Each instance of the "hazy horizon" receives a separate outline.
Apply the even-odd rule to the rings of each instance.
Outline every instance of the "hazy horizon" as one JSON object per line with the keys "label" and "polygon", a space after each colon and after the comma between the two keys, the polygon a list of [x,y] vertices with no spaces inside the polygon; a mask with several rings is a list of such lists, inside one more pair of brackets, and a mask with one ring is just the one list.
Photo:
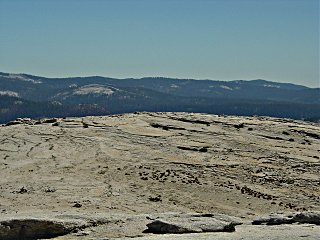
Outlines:
{"label": "hazy horizon", "polygon": [[95,0],[46,1],[34,0],[27,1],[17,0],[0,0],[0,61],[1,71],[11,73],[22,73],[47,77],[65,77],[98,76],[117,78],[165,77],[169,78],[230,81],[231,80],[241,80],[264,79],[270,81],[303,85],[310,87],[319,87],[319,0],[275,0],[265,1],[243,0],[199,0],[172,1],[138,0],[105,1]]}

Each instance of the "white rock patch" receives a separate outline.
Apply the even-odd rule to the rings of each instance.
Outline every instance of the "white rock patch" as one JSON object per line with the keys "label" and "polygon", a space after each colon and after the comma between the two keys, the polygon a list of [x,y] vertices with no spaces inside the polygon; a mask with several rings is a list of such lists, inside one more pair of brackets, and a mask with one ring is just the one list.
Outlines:
{"label": "white rock patch", "polygon": [[25,81],[31,82],[35,84],[39,84],[43,82],[39,80],[34,80],[27,77],[22,74],[15,74],[1,75],[0,73],[0,77],[16,80]]}
{"label": "white rock patch", "polygon": [[108,87],[103,86],[95,84],[91,84],[93,85],[88,85],[81,87],[77,89],[73,92],[73,95],[80,95],[95,94],[108,95],[112,95],[114,92],[114,90]]}
{"label": "white rock patch", "polygon": [[11,91],[0,91],[0,96],[8,96],[15,97],[19,97],[19,94],[17,92]]}

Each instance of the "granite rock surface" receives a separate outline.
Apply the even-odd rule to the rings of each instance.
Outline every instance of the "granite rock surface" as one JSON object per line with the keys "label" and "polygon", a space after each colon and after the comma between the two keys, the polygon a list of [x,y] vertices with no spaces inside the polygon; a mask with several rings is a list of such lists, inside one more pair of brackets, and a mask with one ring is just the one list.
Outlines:
{"label": "granite rock surface", "polygon": [[[91,218],[81,227],[76,224],[77,233],[68,232],[66,236],[82,239],[93,236],[118,237],[145,235],[144,231],[154,215],[172,212],[181,214],[194,213],[222,214],[239,218],[246,223],[272,213],[287,214],[294,212],[316,212],[320,210],[320,128],[319,124],[287,119],[279,119],[267,117],[245,117],[182,113],[143,113],[95,117],[31,120],[33,119],[19,119],[0,127],[0,221],[0,233],[5,221],[20,219],[49,219],[64,216],[72,216],[68,220]],[[88,224],[97,218],[101,219],[96,226]],[[139,216],[139,224],[134,223],[135,216]],[[235,228],[243,228],[250,225],[244,224]],[[267,226],[249,226],[263,229]]]}

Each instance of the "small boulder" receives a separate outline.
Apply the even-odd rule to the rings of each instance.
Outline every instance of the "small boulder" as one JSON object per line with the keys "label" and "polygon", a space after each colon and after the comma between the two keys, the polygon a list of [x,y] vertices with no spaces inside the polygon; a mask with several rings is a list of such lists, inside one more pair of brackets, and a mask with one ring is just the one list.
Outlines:
{"label": "small boulder", "polygon": [[41,122],[44,123],[53,123],[57,122],[57,119],[55,118],[48,118],[50,119],[45,119]]}
{"label": "small boulder", "polygon": [[235,231],[235,226],[243,223],[239,221],[224,221],[227,219],[222,219],[218,217],[217,218],[211,214],[193,214],[195,215],[187,214],[182,214],[175,216],[164,216],[151,222],[151,223],[147,224],[148,229],[144,231],[147,233],[168,234],[167,233],[173,234],[190,233],[213,232],[230,232]]}
{"label": "small boulder", "polygon": [[5,126],[9,126],[21,124],[23,123],[20,121],[14,120],[16,121],[11,121],[5,124]]}

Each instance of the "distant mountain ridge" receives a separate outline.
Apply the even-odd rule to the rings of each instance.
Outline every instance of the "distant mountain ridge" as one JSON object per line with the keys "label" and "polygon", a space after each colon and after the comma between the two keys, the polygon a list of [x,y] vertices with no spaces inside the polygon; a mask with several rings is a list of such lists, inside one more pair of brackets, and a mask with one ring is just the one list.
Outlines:
{"label": "distant mountain ridge", "polygon": [[134,78],[120,79],[96,76],[88,77],[48,78],[26,74],[13,74],[0,72],[0,123],[19,117],[31,117],[36,118],[49,116],[73,116],[98,115],[139,111],[168,111],[201,112],[220,114],[245,115],[263,115],[311,120],[316,121],[320,119],[320,88],[309,88],[305,86],[288,83],[280,83],[260,79],[248,81],[242,80],[227,81],[209,80],[180,79],[157,77]]}

